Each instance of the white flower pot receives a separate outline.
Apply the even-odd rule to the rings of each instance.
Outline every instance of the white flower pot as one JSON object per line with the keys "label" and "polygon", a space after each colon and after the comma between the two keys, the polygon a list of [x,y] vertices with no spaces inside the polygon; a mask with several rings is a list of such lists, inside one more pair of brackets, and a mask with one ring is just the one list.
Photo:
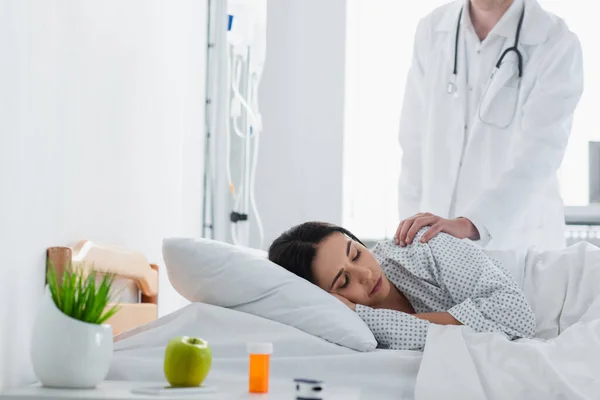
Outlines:
{"label": "white flower pot", "polygon": [[37,315],[33,332],[31,353],[33,368],[37,377],[44,386],[59,388],[93,388],[107,377],[113,352],[113,332],[111,326],[85,323],[69,317],[57,308],[53,301],[47,286],[42,303]]}

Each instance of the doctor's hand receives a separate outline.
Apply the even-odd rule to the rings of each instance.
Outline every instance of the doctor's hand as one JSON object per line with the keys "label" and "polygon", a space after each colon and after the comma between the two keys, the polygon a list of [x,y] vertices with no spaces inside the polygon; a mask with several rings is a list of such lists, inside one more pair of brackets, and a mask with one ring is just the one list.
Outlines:
{"label": "doctor's hand", "polygon": [[334,293],[331,293],[333,296],[337,298],[341,301],[353,311],[356,311],[356,304],[353,303],[349,301],[349,300],[342,296]]}
{"label": "doctor's hand", "polygon": [[432,227],[421,237],[421,242],[425,243],[442,231],[457,238],[462,239],[468,238],[472,240],[479,240],[479,232],[470,220],[466,218],[446,219],[440,217],[429,213],[421,213],[402,221],[399,225],[396,232],[395,239],[396,244],[403,247],[412,243],[414,238],[421,228],[428,226]]}

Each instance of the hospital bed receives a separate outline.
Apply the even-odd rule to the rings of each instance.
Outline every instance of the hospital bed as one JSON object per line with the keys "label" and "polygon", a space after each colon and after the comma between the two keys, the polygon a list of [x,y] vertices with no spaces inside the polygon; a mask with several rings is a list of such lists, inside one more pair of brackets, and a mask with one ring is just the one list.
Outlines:
{"label": "hospital bed", "polygon": [[[334,399],[414,399],[414,387],[422,353],[413,351],[364,351],[367,348],[374,349],[375,340],[363,321],[338,301],[315,286],[303,281],[266,260],[266,252],[198,238],[199,240],[174,238],[166,240],[163,246],[163,256],[169,278],[174,288],[192,303],[171,314],[115,336],[115,354],[108,378],[130,382],[164,382],[163,366],[164,345],[172,338],[180,335],[195,336],[207,340],[213,352],[213,365],[206,384],[219,388],[219,393],[227,398],[246,398],[248,396],[248,355],[246,345],[251,342],[268,342],[273,344],[274,352],[271,359],[270,391],[268,399],[294,399],[294,378],[323,380],[330,394],[325,398]],[[367,339],[355,333],[345,336],[344,329],[365,328]],[[330,315],[333,325],[329,321],[315,320],[315,315]],[[305,298],[298,301],[294,300],[300,293]],[[363,343],[373,340],[373,348]],[[351,318],[338,317],[335,314],[343,314]],[[338,344],[349,343],[349,347]],[[358,321],[359,326],[351,324]]]}
{"label": "hospital bed", "polygon": [[[516,251],[497,255],[523,289],[535,313],[537,329],[535,338],[510,341],[500,333],[477,333],[464,326],[430,326],[424,352],[384,350],[358,351],[336,344],[294,326],[295,319],[282,324],[285,315],[269,314],[271,318],[218,305],[215,296],[207,302],[194,302],[181,310],[120,335],[116,338],[114,362],[109,373],[109,379],[136,381],[156,381],[162,378],[162,357],[167,339],[182,334],[197,335],[209,341],[214,350],[214,365],[206,383],[235,391],[237,398],[247,398],[247,356],[244,345],[248,342],[266,341],[274,343],[271,374],[274,391],[268,399],[291,399],[292,379],[297,378],[317,379],[336,389],[349,391],[348,398],[385,400],[390,399],[487,399],[492,400],[515,399],[600,399],[600,249],[588,243],[579,243],[564,250],[554,252]],[[186,287],[174,285],[183,294],[189,295]],[[298,319],[303,317],[302,308],[294,311]],[[224,256],[230,261],[238,250]],[[259,266],[248,262],[246,266],[251,270]],[[270,306],[275,309],[279,306],[275,300]],[[232,292],[227,296],[236,297],[237,293]]]}

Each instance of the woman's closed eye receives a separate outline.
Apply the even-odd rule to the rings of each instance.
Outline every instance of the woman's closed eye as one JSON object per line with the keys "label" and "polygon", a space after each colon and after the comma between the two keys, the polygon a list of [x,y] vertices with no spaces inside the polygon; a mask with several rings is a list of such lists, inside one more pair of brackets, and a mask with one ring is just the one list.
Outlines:
{"label": "woman's closed eye", "polygon": [[[339,289],[342,289],[347,288],[350,282],[350,275],[348,272],[344,272],[343,277],[344,281],[343,281],[342,285],[339,286]],[[361,251],[357,249],[356,254],[352,259],[353,262],[357,261],[360,257],[361,253]]]}
{"label": "woman's closed eye", "polygon": [[345,288],[349,285],[350,279],[349,273],[345,272],[343,277],[344,281],[340,287],[340,289],[344,289]]}
{"label": "woman's closed eye", "polygon": [[[348,241],[348,245],[347,247],[346,254],[348,257],[352,262],[356,262],[360,257],[361,256],[361,252],[358,248],[354,247],[356,253],[352,258],[350,253],[352,248],[351,245],[352,245],[352,241]],[[347,288],[350,282],[350,274],[346,271],[344,271],[341,278],[343,280],[342,284],[338,287],[338,289],[342,289]],[[342,273],[342,271],[339,272]]]}

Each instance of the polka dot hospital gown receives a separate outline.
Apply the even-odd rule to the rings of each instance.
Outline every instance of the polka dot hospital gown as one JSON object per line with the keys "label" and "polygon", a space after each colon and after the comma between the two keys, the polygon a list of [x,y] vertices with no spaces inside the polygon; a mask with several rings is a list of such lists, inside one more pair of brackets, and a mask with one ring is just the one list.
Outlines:
{"label": "polka dot hospital gown", "polygon": [[[479,248],[467,241],[460,240],[443,233],[437,235],[427,243],[420,243],[420,238],[428,228],[424,228],[417,235],[412,244],[405,247],[398,246],[392,241],[381,242],[372,251],[389,280],[408,298],[416,313],[447,312],[460,322],[478,332],[502,332],[510,339],[532,337],[535,331],[535,316],[524,295],[509,273],[499,262],[490,258]],[[381,348],[404,350],[423,350],[430,322],[402,312],[386,309],[375,309],[357,304],[356,311],[369,327]]]}

